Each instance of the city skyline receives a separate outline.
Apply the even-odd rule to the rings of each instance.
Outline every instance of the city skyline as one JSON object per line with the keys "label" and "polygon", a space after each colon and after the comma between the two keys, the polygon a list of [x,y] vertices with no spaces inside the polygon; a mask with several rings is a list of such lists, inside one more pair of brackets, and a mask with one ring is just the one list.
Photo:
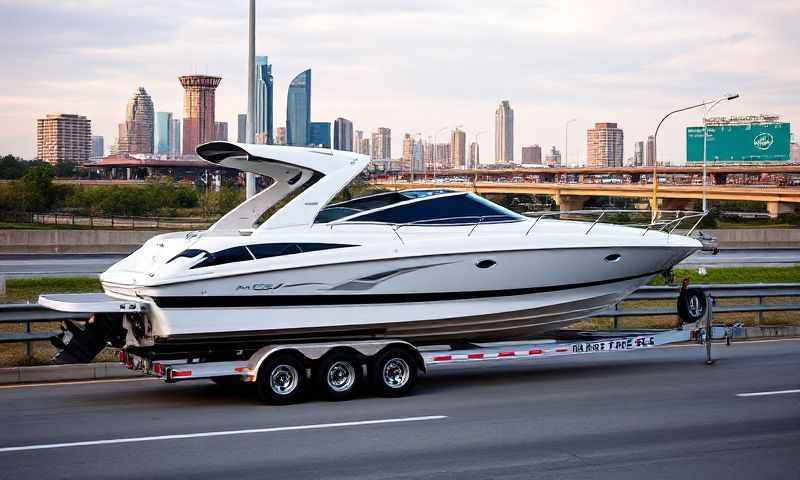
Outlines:
{"label": "city skyline", "polygon": [[[399,152],[403,132],[422,132],[426,138],[442,126],[463,123],[465,132],[493,131],[493,110],[500,99],[509,99],[515,110],[515,159],[520,158],[521,146],[535,143],[563,148],[564,120],[578,118],[571,126],[568,164],[586,160],[585,140],[580,133],[604,118],[625,126],[625,152],[634,152],[633,143],[647,138],[664,112],[730,91],[742,92],[742,99],[718,107],[714,114],[775,112],[797,126],[800,116],[797,66],[787,60],[797,56],[790,19],[798,16],[797,2],[772,2],[769,9],[745,2],[726,2],[726,23],[716,22],[716,3],[673,9],[653,3],[621,2],[612,13],[592,4],[548,3],[481,6],[467,3],[455,13],[450,5],[415,3],[368,12],[363,2],[315,4],[313,16],[290,3],[278,2],[259,9],[257,52],[266,52],[279,73],[275,78],[275,126],[284,125],[285,99],[291,73],[314,68],[315,93],[314,118],[331,122],[339,115],[352,120],[357,129],[370,132],[385,124],[396,132],[393,148]],[[0,138],[7,151],[31,159],[35,154],[35,120],[50,112],[78,113],[92,120],[93,132],[112,143],[121,115],[121,102],[138,84],[146,87],[159,111],[181,112],[181,92],[173,78],[190,72],[211,73],[226,79],[218,92],[217,119],[233,124],[246,105],[246,49],[240,32],[246,25],[246,4],[233,8],[206,2],[164,4],[144,1],[129,9],[125,3],[76,5],[6,1],[0,10],[10,20],[9,48],[3,53],[9,80],[0,101],[7,126]],[[659,160],[679,164],[685,161],[684,127],[699,123],[700,111],[672,117],[659,132]],[[416,65],[403,64],[384,53],[397,47],[397,30],[416,46],[439,44],[442,50],[422,48]],[[334,27],[346,9],[358,42],[345,41]],[[467,39],[455,33],[471,25],[483,15],[491,15],[494,21],[481,25],[478,37]],[[504,55],[498,57],[487,47],[489,38],[503,38]],[[614,44],[613,54],[600,57],[597,37]],[[478,139],[483,152],[495,151],[491,134]],[[760,65],[757,70],[742,70],[740,64]],[[481,160],[491,162],[491,152]]]}

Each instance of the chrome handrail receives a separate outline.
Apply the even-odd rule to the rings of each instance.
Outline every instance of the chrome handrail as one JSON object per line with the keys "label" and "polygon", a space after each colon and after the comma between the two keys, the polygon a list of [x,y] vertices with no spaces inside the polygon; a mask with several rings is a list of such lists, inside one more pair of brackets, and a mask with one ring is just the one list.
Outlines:
{"label": "chrome handrail", "polygon": [[[675,214],[677,218],[669,220],[663,218],[648,223],[636,224],[622,224],[625,226],[636,228],[644,228],[642,236],[646,235],[648,231],[657,230],[671,235],[681,225],[683,221],[688,219],[697,218],[697,220],[692,227],[685,235],[690,236],[708,212],[681,211],[679,210],[661,210],[658,217],[662,217],[666,214]],[[536,217],[533,223],[526,232],[524,236],[528,236],[533,229],[539,222],[542,218],[547,217],[567,215],[595,215],[597,216],[584,234],[588,235],[603,218],[608,214],[633,213],[643,215],[647,214],[648,210],[616,209],[608,210],[604,209],[602,210],[579,210],[552,212],[527,212],[523,214],[529,217]]]}

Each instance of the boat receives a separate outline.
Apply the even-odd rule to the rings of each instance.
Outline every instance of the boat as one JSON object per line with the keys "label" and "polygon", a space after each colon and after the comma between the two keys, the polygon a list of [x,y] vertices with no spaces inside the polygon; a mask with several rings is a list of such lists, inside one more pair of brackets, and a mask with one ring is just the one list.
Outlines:
{"label": "boat", "polygon": [[105,295],[93,302],[76,302],[56,295],[42,296],[40,303],[59,310],[96,312],[96,322],[118,322],[122,329],[109,326],[103,336],[116,338],[118,345],[143,355],[178,356],[195,351],[210,355],[225,349],[255,349],[270,343],[397,338],[419,345],[453,345],[534,338],[605,311],[659,273],[666,272],[702,246],[696,239],[674,233],[674,225],[635,227],[539,216],[530,219],[472,193],[441,188],[396,190],[331,203],[335,196],[368,167],[369,157],[351,152],[298,147],[212,142],[197,147],[197,155],[214,165],[270,177],[270,185],[229,212],[206,230],[157,235],[99,276]]}

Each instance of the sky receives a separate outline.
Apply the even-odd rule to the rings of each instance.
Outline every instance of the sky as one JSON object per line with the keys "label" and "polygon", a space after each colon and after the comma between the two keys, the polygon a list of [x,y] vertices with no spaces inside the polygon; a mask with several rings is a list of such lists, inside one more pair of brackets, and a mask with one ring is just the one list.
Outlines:
{"label": "sky", "polygon": [[[393,157],[400,157],[403,133],[428,135],[463,124],[469,142],[478,139],[484,164],[494,157],[494,113],[500,100],[510,100],[515,116],[515,160],[520,162],[522,145],[556,146],[564,152],[566,123],[569,119],[569,165],[586,161],[586,130],[596,122],[617,122],[625,134],[625,159],[633,155],[634,141],[646,139],[666,112],[734,91],[742,98],[719,105],[711,115],[774,113],[800,129],[800,37],[797,33],[800,4],[797,0],[609,1],[497,0],[493,1],[381,0],[257,0],[256,55],[269,55],[275,81],[275,126],[285,125],[286,88],[294,76],[307,68],[312,68],[312,121],[331,121],[340,116],[353,120],[354,128],[370,133],[380,127],[391,127]],[[216,99],[216,121],[228,121],[230,139],[236,139],[236,113],[246,112],[247,0],[0,0],[0,66],[0,155],[10,153],[31,159],[35,154],[36,119],[53,112],[82,114],[92,120],[93,134],[105,136],[106,149],[112,144],[129,98],[140,85],[152,96],[156,111],[182,112],[183,91],[176,77],[194,72],[222,76]],[[659,160],[679,164],[685,160],[685,127],[701,123],[701,109],[670,117],[659,132]]]}

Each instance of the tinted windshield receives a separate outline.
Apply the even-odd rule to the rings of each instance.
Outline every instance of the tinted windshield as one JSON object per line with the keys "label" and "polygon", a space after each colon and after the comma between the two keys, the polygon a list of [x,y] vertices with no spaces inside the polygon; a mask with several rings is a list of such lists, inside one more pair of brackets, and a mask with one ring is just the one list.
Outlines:
{"label": "tinted windshield", "polygon": [[384,207],[416,198],[437,195],[445,193],[452,193],[452,191],[441,189],[433,190],[410,190],[398,192],[388,192],[371,195],[329,205],[319,212],[314,223],[326,223],[350,216],[354,214]]}
{"label": "tinted windshield", "polygon": [[471,193],[426,198],[412,203],[393,206],[376,212],[370,212],[354,217],[347,221],[362,222],[377,222],[399,224],[420,224],[424,225],[465,224],[479,222],[505,222],[523,220],[521,216],[502,207]]}

